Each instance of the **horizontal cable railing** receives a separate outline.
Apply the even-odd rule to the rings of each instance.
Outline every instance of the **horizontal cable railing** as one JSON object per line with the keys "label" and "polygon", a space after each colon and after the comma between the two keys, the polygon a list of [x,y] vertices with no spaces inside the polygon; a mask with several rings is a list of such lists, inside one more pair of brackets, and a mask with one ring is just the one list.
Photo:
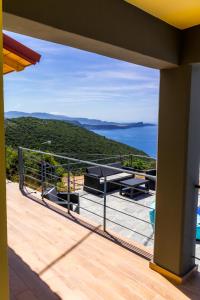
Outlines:
{"label": "horizontal cable railing", "polygon": [[[127,169],[123,169],[107,165],[84,160],[82,160],[61,155],[53,154],[48,152],[44,152],[39,150],[33,150],[26,148],[21,148],[23,147],[19,148],[24,151],[30,151],[30,152],[44,155],[49,156],[53,156],[53,157],[61,159],[66,160],[71,164],[71,162],[75,162],[85,164],[89,166],[103,167],[110,170],[125,172],[125,173],[130,174],[144,176],[155,181],[156,181],[156,176],[151,175],[141,172],[135,171],[131,171]],[[142,158],[149,158],[150,160],[150,157],[146,156],[139,156]],[[65,164],[61,164],[63,165],[58,165],[58,167],[61,166],[65,166]],[[138,157],[139,157],[138,155],[134,155]]]}
{"label": "horizontal cable railing", "polygon": [[[109,228],[118,232],[123,231],[126,236],[135,235],[139,236],[146,241],[153,241],[153,229],[154,225],[149,218],[149,211],[152,210],[149,200],[145,202],[145,198],[155,196],[155,192],[148,188],[148,181],[155,182],[157,177],[150,174],[145,173],[145,171],[132,169],[123,164],[123,160],[130,157],[130,155],[112,155],[108,156],[95,154],[90,161],[83,159],[45,152],[38,150],[33,150],[26,148],[19,148],[19,157],[20,189],[31,189],[38,192],[44,200],[47,199],[63,206],[69,212],[73,210],[90,218],[95,221],[100,222],[105,232]],[[135,179],[144,180],[144,184],[131,187],[122,182],[126,179]],[[92,168],[101,169],[103,173],[98,176],[92,173]],[[136,200],[131,198],[137,197],[137,194],[143,194],[144,200]],[[152,159],[152,158],[141,155],[131,155],[141,159]]]}
{"label": "horizontal cable railing", "polygon": [[[73,157],[45,152],[38,150],[33,150],[26,148],[19,148],[19,165],[20,189],[26,189],[27,193],[35,193],[44,200],[52,201],[66,209],[68,213],[74,211],[100,224],[104,231],[111,230],[115,231],[123,236],[135,239],[145,245],[151,245],[154,238],[154,220],[152,220],[153,212],[155,216],[155,190],[156,176],[145,172],[150,170],[137,170],[126,165],[128,157],[128,162],[135,157],[140,159],[150,160],[154,158],[141,155],[125,154],[116,155],[88,154],[91,158],[91,160],[76,158],[77,154],[73,154]],[[141,185],[128,185],[124,180],[134,179],[143,180]],[[195,258],[198,264],[200,260],[200,244],[197,241]],[[101,169],[101,174],[95,174],[98,168]],[[122,177],[121,180],[115,178],[120,178],[119,173]]]}

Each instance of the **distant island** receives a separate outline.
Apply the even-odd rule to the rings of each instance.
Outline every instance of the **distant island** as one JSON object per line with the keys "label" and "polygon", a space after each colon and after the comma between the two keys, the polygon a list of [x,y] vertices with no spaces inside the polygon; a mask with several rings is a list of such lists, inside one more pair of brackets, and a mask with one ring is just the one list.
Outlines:
{"label": "distant island", "polygon": [[84,127],[88,129],[89,130],[109,130],[122,129],[126,129],[136,127],[155,126],[156,125],[149,123],[137,122],[135,123],[120,123],[108,124],[92,125],[88,125],[84,124]]}
{"label": "distant island", "polygon": [[155,124],[149,123],[139,122],[123,123],[104,121],[96,119],[83,118],[75,117],[71,117],[63,115],[58,115],[46,113],[38,112],[29,113],[18,111],[9,111],[5,113],[5,118],[8,119],[18,118],[25,117],[32,117],[40,119],[56,120],[65,121],[81,127],[85,128],[89,130],[106,130],[125,129],[135,127],[155,126]]}

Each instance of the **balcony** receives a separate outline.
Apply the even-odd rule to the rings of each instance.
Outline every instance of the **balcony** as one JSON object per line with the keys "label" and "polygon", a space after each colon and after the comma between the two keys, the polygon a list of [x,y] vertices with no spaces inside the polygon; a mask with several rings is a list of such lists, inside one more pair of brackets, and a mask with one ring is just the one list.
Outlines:
{"label": "balcony", "polygon": [[[199,299],[200,287],[199,271],[182,286],[176,286],[159,274],[149,269],[149,262],[152,258],[152,226],[147,222],[149,205],[152,201],[152,194],[142,199],[139,195],[136,201],[130,200],[123,196],[119,196],[119,192],[110,193],[105,197],[82,191],[80,180],[72,185],[79,189],[80,197],[80,214],[70,211],[54,202],[41,198],[41,188],[37,183],[37,190],[30,187],[34,180],[36,185],[39,178],[30,162],[34,162],[40,153],[35,156],[28,151],[24,156],[23,166],[24,185],[26,194],[22,195],[17,184],[13,183],[7,183],[8,227],[11,299],[34,299],[56,299],[144,299]],[[121,208],[123,217],[122,222],[122,231],[119,230],[121,224],[116,224],[116,206]],[[107,220],[105,229],[104,200],[112,208],[112,214],[106,213]],[[41,184],[52,184],[55,174],[50,173]],[[123,214],[132,208],[135,217],[130,225],[129,217]],[[66,182],[71,185],[70,177]],[[65,162],[62,166],[70,167]],[[80,166],[83,170],[83,161]],[[44,156],[48,161],[48,155]],[[141,226],[142,217],[144,221]]]}
{"label": "balcony", "polygon": [[[102,227],[104,233],[112,231],[116,234],[147,247],[153,252],[154,238],[154,222],[152,218],[153,207],[155,207],[156,195],[155,185],[156,177],[156,171],[137,171],[131,167],[127,167],[127,163],[131,162],[131,166],[135,159],[138,160],[138,155],[125,155],[105,156],[93,155],[90,161],[82,160],[74,152],[73,157],[58,155],[30,149],[20,148],[19,154],[20,168],[20,189],[24,194],[29,196],[35,194],[38,200],[47,199],[63,206],[68,214],[72,209],[88,220],[94,222]],[[200,258],[199,227],[198,223],[196,237],[196,251],[195,256],[197,265],[199,264]],[[145,183],[135,186],[125,185],[123,178],[130,180],[140,180]],[[139,156],[140,160],[149,161],[151,165],[155,165],[155,160],[149,157]],[[75,204],[70,199],[71,195],[76,195]],[[198,207],[200,207],[200,198],[199,196]],[[54,162],[53,165],[48,162]],[[155,220],[155,211],[153,218]],[[57,190],[61,191],[60,195]]]}

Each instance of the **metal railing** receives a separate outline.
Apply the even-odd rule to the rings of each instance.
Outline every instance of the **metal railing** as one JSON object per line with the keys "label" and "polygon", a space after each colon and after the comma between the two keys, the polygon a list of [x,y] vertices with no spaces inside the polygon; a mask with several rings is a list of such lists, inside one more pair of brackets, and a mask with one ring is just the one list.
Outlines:
{"label": "metal railing", "polygon": [[[110,176],[103,175],[99,178],[88,174],[88,168],[103,168],[105,173],[111,170],[117,174],[123,174],[129,178],[140,178],[155,182],[157,177],[145,173],[145,171],[138,171],[127,169],[123,165],[123,161],[129,159],[134,159],[134,155],[112,155],[108,156],[95,154],[90,161],[72,157],[24,148],[19,148],[19,185],[21,190],[30,193],[37,191],[38,197],[52,201],[64,207],[69,214],[73,210],[93,221],[100,224],[105,232],[110,230],[115,231],[124,237],[127,237],[143,244],[152,246],[154,237],[154,230],[150,214],[152,210],[152,205],[155,200],[155,190],[149,190],[142,186],[134,187],[134,191],[132,199],[130,193],[131,188],[126,185],[120,180],[110,179]],[[195,258],[198,265],[200,263],[200,243],[197,241]],[[116,167],[108,163],[120,162],[122,167]],[[78,202],[71,201],[74,195],[78,197]],[[145,159],[153,159],[146,156]],[[142,159],[144,156],[138,156]]]}
{"label": "metal railing", "polygon": [[[122,166],[118,167],[106,164],[110,162],[112,163],[118,161],[122,162],[122,158],[127,157],[127,155],[112,155],[108,157],[99,157],[95,160],[89,161],[66,156],[62,155],[49,153],[37,150],[33,150],[25,148],[19,148],[19,175],[20,181],[19,186],[22,191],[29,189],[29,192],[38,191],[38,195],[65,207],[69,213],[76,208],[76,212],[101,224],[105,232],[110,229],[129,237],[136,237],[137,241],[142,240],[142,244],[149,244],[153,239],[153,227],[149,217],[149,212],[152,208],[150,204],[153,200],[151,196],[155,196],[155,191],[150,191],[144,186],[139,186],[134,188],[134,200],[129,197],[130,188],[125,185],[119,180],[113,179],[105,174],[98,178],[94,176],[89,177],[87,172],[89,167],[103,168],[105,173],[113,172],[118,178],[118,174],[124,174],[124,178],[131,178],[135,177],[144,178],[148,180],[155,181],[157,177],[141,172],[133,171]],[[71,200],[75,196],[79,197],[77,203]],[[100,163],[99,160],[104,161],[104,165]],[[151,159],[148,156],[144,159]]]}

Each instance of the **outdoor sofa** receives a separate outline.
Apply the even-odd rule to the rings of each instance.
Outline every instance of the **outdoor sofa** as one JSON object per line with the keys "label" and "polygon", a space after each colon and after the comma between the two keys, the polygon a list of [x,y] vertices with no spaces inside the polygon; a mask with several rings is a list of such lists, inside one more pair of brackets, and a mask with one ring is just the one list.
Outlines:
{"label": "outdoor sofa", "polygon": [[[129,174],[124,171],[110,169],[102,166],[92,166],[94,167],[89,167],[86,169],[86,173],[84,176],[84,190],[91,193],[99,195],[103,195],[105,178],[106,176],[106,193],[112,192],[120,189],[120,187],[119,182],[123,180],[133,178],[134,176],[133,174]],[[115,162],[117,163],[108,164],[107,166],[123,169],[123,168],[120,162]]]}
{"label": "outdoor sofa", "polygon": [[[42,196],[47,199],[54,202],[59,202],[58,204],[68,209],[68,202],[67,204],[68,198],[68,194],[69,196],[70,201],[69,208],[70,210],[75,212],[79,214],[80,212],[79,194],[77,193],[59,192],[58,193],[56,187],[50,187],[52,188],[48,188],[43,192]],[[64,202],[63,204],[61,203]]]}

